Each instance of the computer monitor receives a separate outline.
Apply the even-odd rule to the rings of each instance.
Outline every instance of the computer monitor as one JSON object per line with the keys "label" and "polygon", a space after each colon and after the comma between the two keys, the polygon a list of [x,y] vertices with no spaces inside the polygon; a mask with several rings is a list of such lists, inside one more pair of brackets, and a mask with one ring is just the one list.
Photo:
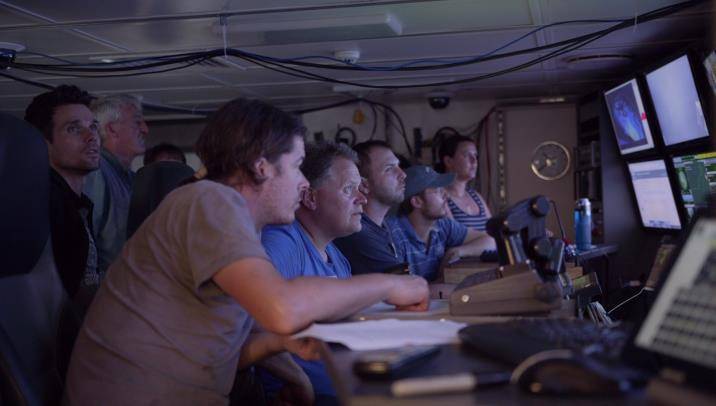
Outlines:
{"label": "computer monitor", "polygon": [[642,222],[645,227],[663,229],[681,229],[681,223],[664,160],[653,160],[649,161],[635,162],[627,164],[631,176],[632,184]]}
{"label": "computer monitor", "polygon": [[716,309],[716,234],[716,219],[702,217],[694,225],[687,239],[666,278],[660,286],[658,295],[646,318],[640,327],[634,341],[635,346],[678,361],[704,369],[693,375],[709,383],[713,389],[716,366],[716,320],[713,316]]}
{"label": "computer monitor", "polygon": [[645,75],[665,146],[669,146],[707,137],[709,136],[709,132],[691,68],[687,55],[684,55]]}
{"label": "computer monitor", "polygon": [[632,79],[618,86],[606,91],[604,95],[607,106],[619,149],[622,155],[654,148],[654,142],[639,88],[636,79]]}
{"label": "computer monitor", "polygon": [[682,202],[690,218],[692,217],[697,209],[707,207],[709,194],[716,189],[716,152],[701,153],[703,154],[677,156],[672,158],[677,177]]}

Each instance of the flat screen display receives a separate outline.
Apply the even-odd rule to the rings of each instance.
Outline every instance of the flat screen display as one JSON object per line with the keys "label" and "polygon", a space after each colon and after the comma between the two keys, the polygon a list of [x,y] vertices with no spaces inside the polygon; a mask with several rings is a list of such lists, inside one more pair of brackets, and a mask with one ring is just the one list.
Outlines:
{"label": "flat screen display", "polygon": [[713,191],[716,191],[716,152],[709,152],[695,155],[688,155],[673,157],[673,163],[676,171],[680,194],[685,208],[689,216],[692,217],[696,209],[707,207],[709,194]]}
{"label": "flat screen display", "polygon": [[643,225],[648,228],[671,229],[681,229],[681,223],[668,176],[664,160],[649,161],[629,163],[628,166],[637,202]]}
{"label": "flat screen display", "polygon": [[654,144],[641,95],[636,79],[633,79],[625,83],[607,91],[604,94],[606,103],[619,149],[622,155],[644,150],[652,149]]}
{"label": "flat screen display", "polygon": [[688,57],[685,55],[647,74],[646,78],[665,145],[668,146],[710,136],[705,119],[703,110],[689,62]]}
{"label": "flat screen display", "polygon": [[673,266],[635,339],[635,344],[639,347],[689,363],[705,367],[712,371],[716,368],[716,322],[714,318],[716,290],[716,220],[702,218],[695,225],[679,256]]}

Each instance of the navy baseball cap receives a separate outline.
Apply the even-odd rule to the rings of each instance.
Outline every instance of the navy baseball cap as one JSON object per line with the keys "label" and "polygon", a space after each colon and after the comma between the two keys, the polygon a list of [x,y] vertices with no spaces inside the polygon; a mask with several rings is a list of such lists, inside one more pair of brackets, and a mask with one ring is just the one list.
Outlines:
{"label": "navy baseball cap", "polygon": [[456,175],[452,173],[439,174],[432,167],[424,165],[416,165],[410,167],[405,170],[406,175],[405,200],[406,200],[428,188],[446,187],[454,181]]}

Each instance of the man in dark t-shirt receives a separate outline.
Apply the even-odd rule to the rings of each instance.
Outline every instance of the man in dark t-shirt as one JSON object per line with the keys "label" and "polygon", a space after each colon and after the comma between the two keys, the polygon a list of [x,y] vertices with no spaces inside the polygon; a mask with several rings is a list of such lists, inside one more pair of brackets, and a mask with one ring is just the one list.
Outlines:
{"label": "man in dark t-shirt", "polygon": [[334,242],[350,262],[353,274],[380,273],[399,273],[407,269],[407,260],[401,247],[394,242],[386,221],[390,209],[402,202],[404,195],[406,174],[399,166],[399,161],[388,144],[382,141],[373,140],[357,144],[354,148],[360,158],[359,171],[364,180],[364,192],[367,199],[361,219],[361,230],[349,236],[337,239]]}

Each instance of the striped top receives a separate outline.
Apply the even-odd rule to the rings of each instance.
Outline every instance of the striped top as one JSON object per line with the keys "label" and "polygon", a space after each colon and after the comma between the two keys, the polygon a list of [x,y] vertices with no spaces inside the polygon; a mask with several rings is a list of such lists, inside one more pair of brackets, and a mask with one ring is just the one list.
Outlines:
{"label": "striped top", "polygon": [[486,214],[486,210],[481,198],[475,190],[470,188],[467,191],[469,195],[475,202],[478,206],[480,211],[478,215],[470,215],[464,212],[452,199],[448,198],[448,205],[454,219],[458,222],[471,229],[474,229],[480,231],[485,231],[488,218]]}

